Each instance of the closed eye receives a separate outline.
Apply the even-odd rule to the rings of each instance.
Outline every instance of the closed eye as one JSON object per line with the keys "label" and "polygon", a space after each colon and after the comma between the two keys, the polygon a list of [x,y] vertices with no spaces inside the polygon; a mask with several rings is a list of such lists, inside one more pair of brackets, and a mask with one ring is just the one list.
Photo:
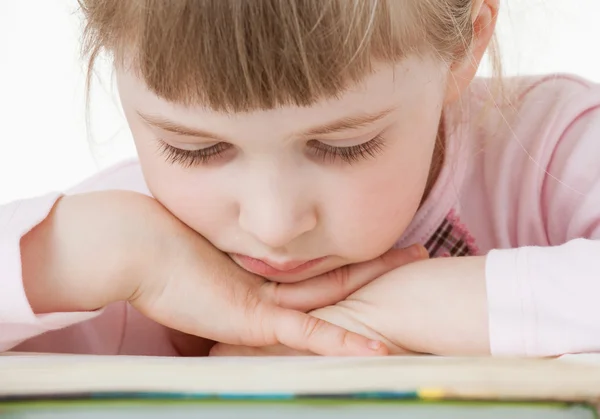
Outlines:
{"label": "closed eye", "polygon": [[378,135],[366,142],[356,145],[344,147],[340,147],[332,146],[316,140],[312,140],[307,143],[311,149],[311,153],[318,159],[327,163],[333,163],[339,160],[351,164],[359,161],[376,157],[383,150],[385,143],[381,135]]}
{"label": "closed eye", "polygon": [[193,150],[186,150],[175,147],[159,139],[159,151],[169,163],[175,164],[179,164],[186,168],[209,163],[222,157],[224,153],[231,149],[233,145],[228,143],[222,142],[217,143],[209,147]]}
{"label": "closed eye", "polygon": [[[339,161],[350,164],[356,163],[362,160],[374,158],[384,150],[385,141],[381,135],[377,135],[369,141],[356,145],[340,147],[330,145],[317,140],[310,140],[307,144],[311,155],[318,160],[324,163],[334,163]],[[162,140],[158,140],[160,154],[171,164],[178,164],[187,168],[210,163],[223,157],[225,153],[234,147],[232,144],[224,142],[217,143],[209,147],[193,150],[181,149],[173,146]]]}

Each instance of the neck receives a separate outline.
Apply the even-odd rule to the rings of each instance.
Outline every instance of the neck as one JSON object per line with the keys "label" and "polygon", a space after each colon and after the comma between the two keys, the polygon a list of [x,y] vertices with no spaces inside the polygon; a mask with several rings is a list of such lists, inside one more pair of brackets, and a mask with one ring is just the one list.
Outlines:
{"label": "neck", "polygon": [[432,157],[430,169],[423,196],[421,200],[420,207],[429,195],[438,178],[444,163],[445,157],[445,142],[446,142],[444,126],[442,118],[440,123]]}

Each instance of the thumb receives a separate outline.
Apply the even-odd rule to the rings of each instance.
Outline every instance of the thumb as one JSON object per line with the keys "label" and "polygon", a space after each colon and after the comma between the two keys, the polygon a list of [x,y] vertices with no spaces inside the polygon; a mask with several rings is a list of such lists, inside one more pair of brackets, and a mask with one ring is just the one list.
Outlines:
{"label": "thumb", "polygon": [[404,249],[393,249],[373,260],[357,264],[344,266],[316,277],[295,284],[284,284],[271,282],[264,285],[263,292],[271,293],[268,299],[276,302],[278,306],[303,311],[308,311],[337,303],[343,300],[356,291],[373,280],[394,269],[415,261],[426,259],[429,255],[422,245],[416,244]]}
{"label": "thumb", "polygon": [[304,313],[275,306],[272,306],[274,311],[263,319],[270,322],[266,324],[271,329],[276,341],[290,348],[303,352],[308,352],[320,355],[331,356],[380,356],[388,354],[388,349],[382,342],[369,339],[353,332],[348,331],[340,327]]}

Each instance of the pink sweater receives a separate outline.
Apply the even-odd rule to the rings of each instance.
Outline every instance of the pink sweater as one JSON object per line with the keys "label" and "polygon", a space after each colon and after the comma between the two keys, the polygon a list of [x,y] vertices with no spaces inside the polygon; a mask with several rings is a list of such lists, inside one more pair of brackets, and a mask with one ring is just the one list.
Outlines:
{"label": "pink sweater", "polygon": [[[489,87],[483,79],[476,82],[457,107],[462,110],[447,113],[447,158],[439,179],[431,194],[399,241],[399,247],[420,242],[435,256],[487,255],[486,269],[491,347],[494,355],[535,356],[600,351],[600,162],[600,87],[572,76],[550,76],[542,78],[507,79],[507,88],[516,94],[510,103],[495,105],[490,99]],[[0,351],[12,349],[28,351],[111,354],[176,355],[163,327],[145,318],[125,303],[117,303],[95,313],[58,313],[35,316],[27,302],[22,283],[19,241],[22,236],[44,219],[60,194],[56,193],[0,206]],[[126,162],[103,172],[73,189],[70,193],[110,189],[126,189],[149,194],[137,162]]]}

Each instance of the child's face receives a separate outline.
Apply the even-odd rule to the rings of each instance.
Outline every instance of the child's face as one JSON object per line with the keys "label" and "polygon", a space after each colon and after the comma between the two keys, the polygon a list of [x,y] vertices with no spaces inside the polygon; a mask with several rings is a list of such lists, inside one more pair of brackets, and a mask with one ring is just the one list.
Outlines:
{"label": "child's face", "polygon": [[[168,102],[149,92],[142,81],[129,72],[117,71],[120,95],[135,141],[146,180],[154,196],[176,216],[233,258],[242,267],[276,281],[291,282],[303,280],[347,264],[373,259],[391,248],[413,218],[424,193],[446,90],[446,68],[437,61],[424,61],[413,58],[394,67],[382,66],[360,86],[355,86],[335,100],[324,101],[307,108],[291,107],[229,115],[198,107],[188,108]],[[188,165],[180,163],[177,154],[161,152],[161,142],[179,149],[188,150],[183,159]],[[205,149],[208,153],[222,151],[208,162],[194,161],[194,150]],[[347,151],[335,156],[335,147],[352,147],[358,154]]]}

